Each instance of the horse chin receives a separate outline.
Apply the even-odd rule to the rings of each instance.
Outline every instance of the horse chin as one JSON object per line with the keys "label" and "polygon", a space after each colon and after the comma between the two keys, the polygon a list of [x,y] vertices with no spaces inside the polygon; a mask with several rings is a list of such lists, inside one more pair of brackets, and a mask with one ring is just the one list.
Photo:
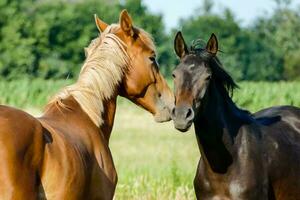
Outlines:
{"label": "horse chin", "polygon": [[171,120],[171,118],[170,114],[169,109],[164,109],[158,113],[155,114],[154,117],[155,122],[161,123],[166,122]]}
{"label": "horse chin", "polygon": [[187,132],[190,128],[192,124],[192,123],[183,124],[179,124],[174,122],[174,127],[181,132]]}

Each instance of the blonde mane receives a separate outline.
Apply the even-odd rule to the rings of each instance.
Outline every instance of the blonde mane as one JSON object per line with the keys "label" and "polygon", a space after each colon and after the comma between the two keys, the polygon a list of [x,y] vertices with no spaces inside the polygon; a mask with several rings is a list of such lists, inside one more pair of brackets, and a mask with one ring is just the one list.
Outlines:
{"label": "blonde mane", "polygon": [[86,60],[81,69],[77,82],[64,88],[57,94],[54,97],[48,104],[46,108],[54,104],[63,108],[66,107],[61,101],[72,95],[79,104],[83,110],[99,128],[103,123],[102,114],[104,110],[103,101],[112,97],[117,87],[120,83],[126,70],[130,65],[130,59],[125,49],[126,45],[114,34],[109,32],[118,25],[110,25],[101,35],[101,36],[93,40],[87,48],[85,48]]}

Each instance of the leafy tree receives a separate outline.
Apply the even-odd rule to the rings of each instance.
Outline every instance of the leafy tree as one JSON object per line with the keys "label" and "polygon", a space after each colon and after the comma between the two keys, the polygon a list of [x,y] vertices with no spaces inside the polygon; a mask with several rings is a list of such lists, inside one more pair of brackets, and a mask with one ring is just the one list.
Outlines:
{"label": "leafy tree", "polygon": [[2,15],[0,21],[0,50],[1,54],[0,61],[0,75],[9,79],[27,76],[31,77],[54,78],[64,78],[76,76],[84,59],[84,53],[83,48],[88,45],[92,38],[97,37],[98,32],[94,24],[93,14],[96,13],[108,23],[118,22],[119,14],[122,8],[127,8],[133,17],[136,24],[152,34],[158,47],[159,61],[165,70],[168,62],[173,59],[171,55],[170,50],[166,44],[168,37],[164,30],[165,30],[161,15],[157,15],[150,13],[140,0],[131,0],[125,1],[120,4],[118,1],[98,0],[80,0],[76,1],[56,0],[47,0],[41,1],[27,0],[23,1],[19,0],[0,0],[0,11]]}
{"label": "leafy tree", "polygon": [[151,13],[141,0],[7,0],[0,0],[0,77],[8,79],[27,77],[33,78],[38,77],[48,79],[59,79],[76,76],[85,58],[83,49],[93,38],[97,37],[98,32],[94,24],[93,14],[97,14],[108,23],[117,22],[120,10],[124,8],[128,9],[133,18],[136,25],[151,33],[157,46],[158,58],[162,71],[166,76],[170,76],[172,70],[178,62],[173,49],[173,40],[177,29],[182,30],[189,45],[194,40],[200,38],[206,41],[213,32],[218,36],[220,50],[219,54],[224,66],[237,80],[266,80],[270,81],[300,79],[300,35],[296,33],[300,32],[300,16],[297,10],[291,9],[292,0],[273,0],[277,5],[271,15],[258,17],[249,27],[241,27],[231,10],[225,9],[219,13],[213,13],[214,0],[205,0],[200,8],[190,17],[182,20],[176,29],[167,34],[160,14]]}
{"label": "leafy tree", "polygon": [[[264,68],[269,68],[265,72],[263,79],[267,80],[292,79],[296,79],[300,77],[299,70],[299,62],[300,36],[297,34],[300,30],[300,17],[297,11],[292,10],[289,6],[292,0],[276,0],[277,4],[273,14],[269,17],[262,17],[258,18],[252,30],[257,36],[265,48],[261,48],[261,54],[265,55],[265,64]],[[257,73],[258,77],[261,74]]]}
{"label": "leafy tree", "polygon": [[[119,8],[108,4],[104,1],[94,0],[89,0],[87,1],[81,1],[73,3],[66,3],[63,1],[47,1],[37,5],[34,9],[34,14],[29,17],[33,19],[33,28],[31,28],[31,33],[37,40],[33,48],[35,53],[36,59],[35,65],[32,73],[36,76],[47,78],[60,78],[73,77],[77,74],[84,59],[84,53],[83,48],[88,45],[92,38],[97,37],[98,33],[94,23],[93,14],[97,13],[103,19],[109,23],[116,21],[119,13]],[[62,10],[59,12],[56,10]]]}
{"label": "leafy tree", "polygon": [[28,33],[28,28],[31,27],[31,21],[27,20],[26,12],[30,12],[29,5],[36,1],[18,1],[0,0],[0,11],[1,15],[0,24],[0,53],[1,57],[0,62],[0,75],[7,78],[12,77],[20,77],[24,75],[28,69],[24,66],[32,66],[34,63],[34,55],[31,48],[35,41],[35,38],[31,37]]}

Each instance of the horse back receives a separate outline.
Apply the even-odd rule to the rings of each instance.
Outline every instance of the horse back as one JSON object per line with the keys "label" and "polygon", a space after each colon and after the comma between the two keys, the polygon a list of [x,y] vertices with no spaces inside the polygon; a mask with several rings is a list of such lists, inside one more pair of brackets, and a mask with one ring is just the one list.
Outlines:
{"label": "horse back", "polygon": [[300,108],[295,107],[291,106],[280,106],[276,107],[271,107],[260,111],[254,114],[255,119],[262,125],[262,130],[266,137],[270,137],[273,141],[280,142],[284,143],[292,147],[298,146],[300,149]]}
{"label": "horse back", "polygon": [[276,107],[273,107],[262,110],[254,114],[255,118],[259,121],[264,121],[266,120],[270,122],[261,126],[261,130],[263,135],[263,140],[264,152],[267,157],[265,160],[268,166],[268,172],[271,184],[273,188],[276,199],[296,199],[300,198],[300,158],[300,109],[292,106],[280,106]]}

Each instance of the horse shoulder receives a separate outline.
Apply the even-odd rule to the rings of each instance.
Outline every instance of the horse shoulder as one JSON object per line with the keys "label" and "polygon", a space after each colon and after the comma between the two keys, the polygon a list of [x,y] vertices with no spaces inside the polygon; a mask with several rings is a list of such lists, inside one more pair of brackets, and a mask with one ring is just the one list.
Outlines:
{"label": "horse shoulder", "polygon": [[114,193],[117,180],[116,172],[110,151],[107,142],[104,137],[95,130],[88,127],[85,129],[72,128],[64,126],[55,120],[49,120],[46,118],[41,118],[40,120],[43,125],[49,132],[52,141],[46,145],[42,174],[41,176],[43,188],[47,198],[51,197],[60,199],[71,198],[78,198],[89,197],[89,199],[112,199]]}
{"label": "horse shoulder", "polygon": [[234,140],[234,144],[238,159],[239,157],[243,158],[255,155],[257,155],[261,154],[262,148],[262,134],[261,127],[254,123],[250,123],[252,124],[246,124],[242,126],[241,127],[238,132]]}
{"label": "horse shoulder", "polygon": [[[235,148],[234,161],[233,165],[230,170],[229,180],[231,180],[228,186],[229,191],[233,199],[242,199],[246,198],[253,199],[263,199],[267,198],[268,192],[268,181],[266,155],[263,146],[261,128],[256,124],[248,124],[242,126],[239,131],[235,139]],[[256,177],[255,179],[252,177]]]}
{"label": "horse shoulder", "polygon": [[105,180],[106,178],[112,185],[116,185],[117,183],[117,175],[116,171],[111,152],[109,148],[108,144],[102,134],[99,134],[95,140],[93,146],[94,146],[94,150],[95,164],[93,168],[93,173],[98,175],[93,177],[99,177],[105,176]]}
{"label": "horse shoulder", "polygon": [[113,199],[117,182],[117,174],[113,163],[112,160],[108,161],[102,160],[101,162],[105,162],[107,163],[103,164],[109,168],[102,167],[104,166],[98,161],[95,161],[91,169],[92,172],[90,186],[89,190],[88,195],[92,199],[105,199],[109,200]]}

